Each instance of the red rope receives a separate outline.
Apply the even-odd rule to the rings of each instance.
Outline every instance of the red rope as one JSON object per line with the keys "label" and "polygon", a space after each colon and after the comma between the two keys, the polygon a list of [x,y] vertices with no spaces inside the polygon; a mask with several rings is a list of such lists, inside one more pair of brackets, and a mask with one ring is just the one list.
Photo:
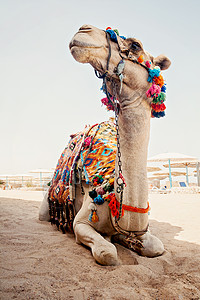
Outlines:
{"label": "red rope", "polygon": [[147,208],[140,208],[127,205],[124,205],[123,203],[122,207],[123,209],[128,211],[140,213],[147,213],[149,210],[149,201],[148,204]]}

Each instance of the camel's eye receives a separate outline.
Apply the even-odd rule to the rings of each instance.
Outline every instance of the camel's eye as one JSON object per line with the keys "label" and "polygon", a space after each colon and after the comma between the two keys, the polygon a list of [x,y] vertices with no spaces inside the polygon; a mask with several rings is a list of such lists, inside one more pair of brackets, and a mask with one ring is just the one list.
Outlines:
{"label": "camel's eye", "polygon": [[137,42],[133,42],[131,45],[131,50],[136,51],[142,50],[141,49],[141,47],[139,43]]}

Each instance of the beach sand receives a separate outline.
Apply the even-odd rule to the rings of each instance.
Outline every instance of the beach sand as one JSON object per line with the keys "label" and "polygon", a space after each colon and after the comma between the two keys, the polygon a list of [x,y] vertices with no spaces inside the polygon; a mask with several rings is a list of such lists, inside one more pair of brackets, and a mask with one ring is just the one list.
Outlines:
{"label": "beach sand", "polygon": [[13,199],[8,191],[2,191],[0,195],[1,249],[1,278],[0,299],[27,299],[75,299],[79,300],[114,299],[120,300],[127,299],[155,299],[159,300],[176,299],[200,299],[200,223],[199,219],[200,207],[200,195],[188,194],[150,195],[151,214],[150,219],[150,231],[163,241],[166,250],[163,256],[155,258],[142,257],[119,245],[116,245],[120,262],[119,266],[106,267],[96,264],[88,248],[76,244],[73,234],[63,234],[47,222],[38,222],[38,212],[43,194],[39,192],[23,192],[15,194],[17,199]]}

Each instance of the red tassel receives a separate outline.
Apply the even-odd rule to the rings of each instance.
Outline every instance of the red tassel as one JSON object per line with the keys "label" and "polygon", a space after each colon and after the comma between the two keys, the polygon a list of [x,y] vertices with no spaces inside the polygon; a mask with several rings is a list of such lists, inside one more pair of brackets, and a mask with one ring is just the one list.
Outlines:
{"label": "red tassel", "polygon": [[156,104],[152,103],[151,106],[154,111],[159,112],[163,111],[167,108],[166,107],[164,103],[158,104]]}

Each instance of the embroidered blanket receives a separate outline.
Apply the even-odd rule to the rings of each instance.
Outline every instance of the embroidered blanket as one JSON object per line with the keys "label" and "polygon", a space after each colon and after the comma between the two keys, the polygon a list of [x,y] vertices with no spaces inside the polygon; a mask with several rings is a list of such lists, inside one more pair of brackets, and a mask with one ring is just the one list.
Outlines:
{"label": "embroidered blanket", "polygon": [[[62,153],[55,170],[51,185],[49,191],[49,198],[53,201],[57,200],[60,203],[65,203],[67,199],[71,200],[70,190],[76,182],[77,178],[77,173],[82,174],[87,184],[91,183],[94,176],[101,175],[104,179],[108,178],[114,173],[116,152],[117,148],[116,141],[116,132],[115,123],[109,121],[87,127],[82,131],[72,135],[70,140],[67,146]],[[81,180],[80,175],[78,180]]]}

